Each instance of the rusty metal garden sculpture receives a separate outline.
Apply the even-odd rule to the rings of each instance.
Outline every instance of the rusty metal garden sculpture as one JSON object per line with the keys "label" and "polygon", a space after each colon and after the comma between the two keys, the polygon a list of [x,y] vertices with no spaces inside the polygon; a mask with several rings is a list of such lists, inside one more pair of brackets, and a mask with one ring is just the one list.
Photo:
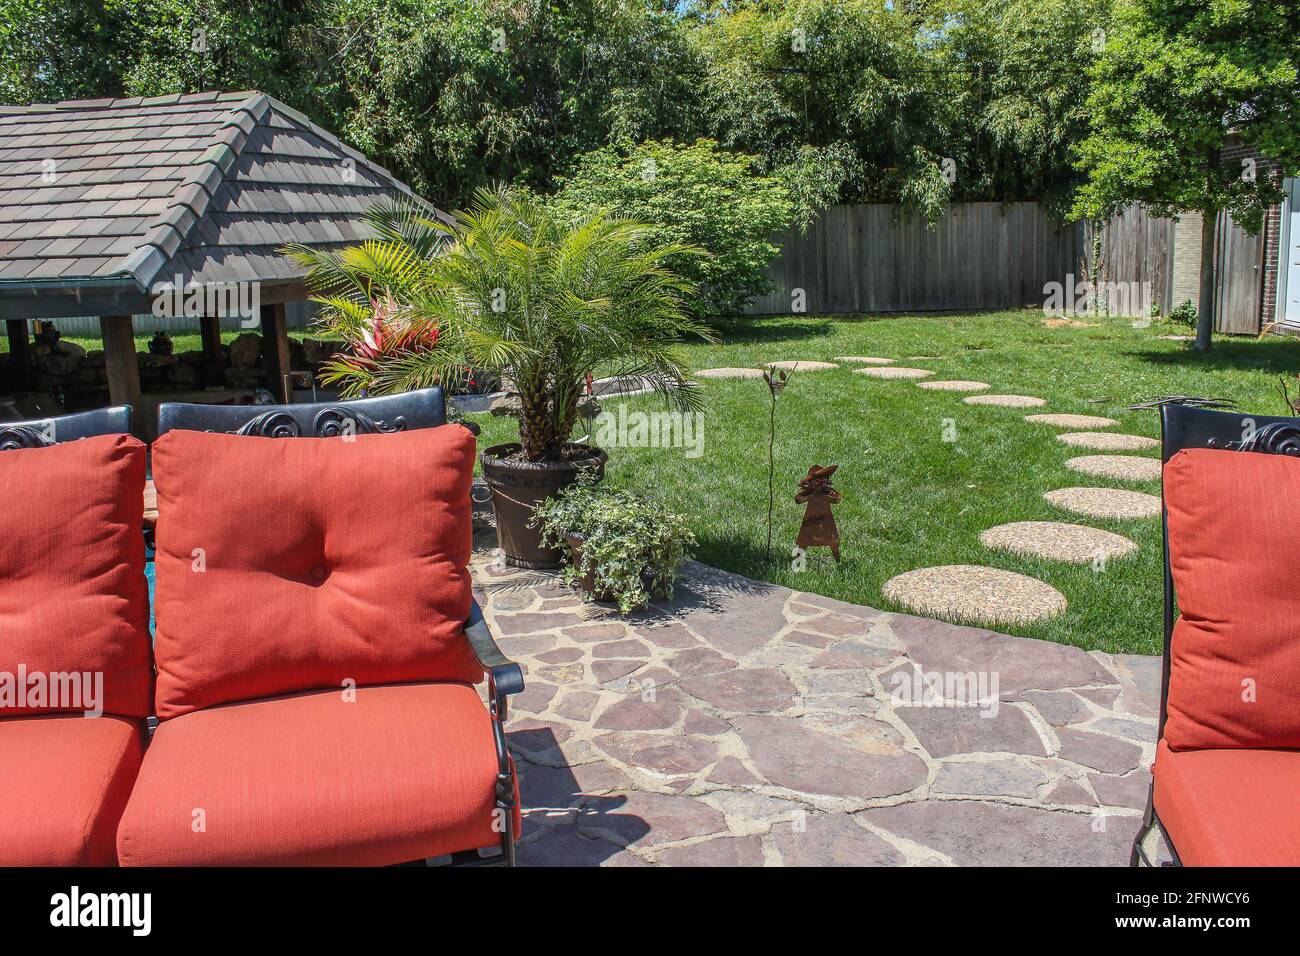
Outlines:
{"label": "rusty metal garden sculpture", "polygon": [[800,481],[800,489],[794,499],[796,503],[806,504],[806,510],[796,542],[796,549],[802,553],[812,546],[828,546],[836,562],[840,560],[838,529],[830,507],[840,502],[843,496],[831,486],[831,478],[839,465],[823,466],[812,465],[806,477]]}

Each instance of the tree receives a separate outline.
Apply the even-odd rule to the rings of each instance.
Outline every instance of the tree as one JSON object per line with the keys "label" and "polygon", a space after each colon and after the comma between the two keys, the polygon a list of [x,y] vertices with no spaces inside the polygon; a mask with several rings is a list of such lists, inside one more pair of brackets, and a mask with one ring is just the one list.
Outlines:
{"label": "tree", "polygon": [[1282,200],[1279,178],[1254,173],[1253,166],[1224,164],[1222,153],[1230,131],[1290,172],[1300,168],[1300,6],[1292,0],[1119,0],[1092,70],[1092,88],[1088,103],[1094,129],[1078,148],[1078,165],[1089,177],[1076,196],[1076,215],[1103,220],[1124,204],[1136,202],[1163,216],[1194,212],[1203,216],[1197,351],[1209,350],[1215,319],[1215,220],[1223,210],[1251,234],[1261,229],[1264,210]]}
{"label": "tree", "polygon": [[737,313],[749,298],[768,289],[764,269],[780,250],[773,239],[796,215],[789,185],[780,178],[758,174],[752,157],[725,151],[707,139],[689,145],[663,141],[617,148],[607,147],[584,154],[553,200],[554,207],[570,218],[581,218],[604,210],[648,224],[650,245],[678,245],[707,251],[707,257],[679,253],[670,263],[680,273],[700,285],[706,311],[723,314]]}
{"label": "tree", "polygon": [[18,104],[115,95],[122,90],[118,74],[123,50],[116,45],[118,21],[102,0],[0,0],[0,102]]}

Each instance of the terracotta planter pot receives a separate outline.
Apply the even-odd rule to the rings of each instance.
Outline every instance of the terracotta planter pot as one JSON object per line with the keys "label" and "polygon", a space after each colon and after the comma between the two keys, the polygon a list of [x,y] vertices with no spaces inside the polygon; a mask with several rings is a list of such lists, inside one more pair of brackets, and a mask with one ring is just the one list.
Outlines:
{"label": "terracotta planter pot", "polygon": [[508,565],[532,569],[551,569],[559,566],[565,557],[562,549],[541,547],[541,529],[528,527],[537,505],[575,482],[581,470],[594,469],[601,480],[608,455],[599,448],[580,446],[586,454],[570,460],[533,462],[511,460],[507,457],[521,448],[518,444],[502,444],[485,449],[479,456],[485,479],[490,491],[497,529],[498,544]]}

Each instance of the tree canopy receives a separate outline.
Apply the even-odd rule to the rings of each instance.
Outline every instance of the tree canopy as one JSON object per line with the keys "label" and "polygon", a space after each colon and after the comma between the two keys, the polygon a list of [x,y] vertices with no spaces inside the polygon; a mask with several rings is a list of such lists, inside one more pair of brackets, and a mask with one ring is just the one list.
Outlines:
{"label": "tree canopy", "polygon": [[949,199],[1009,200],[1066,196],[1080,177],[1068,162],[1068,149],[1083,136],[1091,31],[1105,21],[1110,0],[782,0],[678,3],[667,0],[291,0],[253,5],[241,0],[0,0],[0,34],[6,53],[0,97],[8,102],[256,88],[282,99],[388,166],[436,203],[463,206],[478,188],[506,180],[547,192],[590,151],[625,142],[712,139],[728,151],[753,157],[757,173],[788,172],[806,200],[900,201],[935,217]]}

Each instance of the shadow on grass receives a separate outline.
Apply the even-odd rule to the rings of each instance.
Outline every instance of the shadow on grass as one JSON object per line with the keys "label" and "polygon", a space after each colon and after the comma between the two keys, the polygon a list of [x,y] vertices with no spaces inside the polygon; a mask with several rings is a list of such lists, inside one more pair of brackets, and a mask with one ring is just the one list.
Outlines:
{"label": "shadow on grass", "polygon": [[829,320],[781,320],[756,322],[752,319],[742,317],[734,319],[717,319],[710,325],[726,345],[780,341],[800,340],[831,335],[834,331],[834,324]]}
{"label": "shadow on grass", "polygon": [[1208,353],[1198,353],[1190,347],[1173,350],[1148,350],[1144,349],[1129,351],[1127,355],[1156,366],[1194,368],[1210,371],[1262,371],[1277,375],[1290,377],[1300,373],[1300,340],[1279,341],[1276,337],[1262,340],[1245,340],[1239,339],[1217,340]]}

